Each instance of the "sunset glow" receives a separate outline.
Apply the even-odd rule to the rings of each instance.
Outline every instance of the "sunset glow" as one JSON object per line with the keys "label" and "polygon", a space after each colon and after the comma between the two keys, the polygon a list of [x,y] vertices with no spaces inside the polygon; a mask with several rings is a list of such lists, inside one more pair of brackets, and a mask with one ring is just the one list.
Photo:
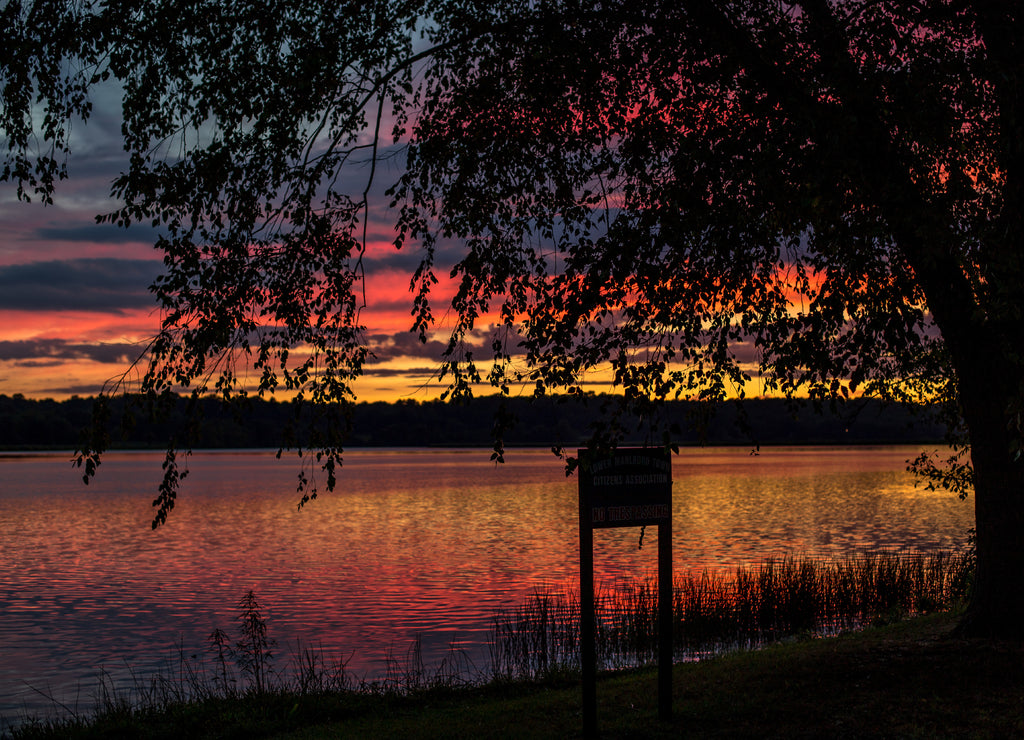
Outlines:
{"label": "sunset glow", "polygon": [[[96,215],[111,211],[110,184],[124,166],[118,140],[109,134],[114,120],[100,109],[89,125],[88,145],[70,163],[71,178],[58,186],[54,206],[17,202],[10,183],[0,189],[0,319],[0,394],[62,399],[74,395],[93,395],[121,378],[132,384],[145,368],[132,366],[160,328],[161,316],[155,297],[147,288],[164,269],[154,245],[159,232],[144,223],[125,230],[95,223]],[[356,290],[366,299],[359,316],[372,355],[354,389],[360,401],[438,398],[448,386],[437,378],[449,333],[456,319],[448,310],[456,285],[447,272],[460,256],[452,245],[439,245],[436,274],[440,282],[430,292],[436,323],[426,342],[421,342],[413,332],[411,277],[421,257],[412,243],[399,252],[393,245],[395,214],[386,208],[382,190],[390,184],[382,177],[368,216],[365,250],[361,262],[365,278]],[[500,299],[474,322],[474,331],[467,337],[480,370],[486,375],[492,333],[499,324]],[[797,311],[820,285],[820,276],[812,275],[802,294],[792,277],[779,268],[773,279]],[[762,395],[756,350],[748,343],[733,347],[741,366],[753,379],[743,391],[750,396]],[[579,381],[583,388],[600,392],[613,390],[610,368],[589,370]],[[612,192],[602,206],[617,208],[619,195]],[[529,393],[533,386],[528,383],[512,393]],[[478,390],[486,394],[494,391],[486,383]]]}
{"label": "sunset glow", "polygon": [[[86,210],[62,208],[59,192],[57,205],[46,209],[7,198],[0,205],[0,227],[7,236],[0,244],[0,394],[59,399],[96,393],[117,379],[137,380],[141,369],[132,367],[160,326],[160,312],[148,286],[163,268],[148,240],[156,237],[149,228],[113,231],[95,224]],[[373,356],[355,387],[359,400],[433,399],[441,395],[447,386],[436,379],[452,318],[444,313],[456,288],[445,268],[437,270],[440,281],[432,291],[437,319],[437,329],[424,344],[412,332],[410,278],[419,256],[411,250],[397,252],[379,223],[367,245],[365,256],[365,305],[360,315]],[[489,344],[499,305],[493,305],[491,312],[479,318],[471,338],[477,359],[489,358]],[[584,387],[598,391],[611,390],[611,371],[594,370],[582,379]],[[755,380],[745,389],[748,395],[760,395],[753,348],[736,348]],[[98,189],[108,187],[99,175],[93,185]]]}

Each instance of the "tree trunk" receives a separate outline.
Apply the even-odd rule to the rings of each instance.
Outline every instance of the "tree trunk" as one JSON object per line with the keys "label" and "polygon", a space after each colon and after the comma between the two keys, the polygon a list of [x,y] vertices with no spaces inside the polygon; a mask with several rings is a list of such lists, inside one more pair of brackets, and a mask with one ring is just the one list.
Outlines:
{"label": "tree trunk", "polygon": [[990,349],[973,353],[960,370],[960,391],[964,417],[970,433],[972,460],[974,469],[977,546],[977,572],[970,602],[961,626],[961,632],[972,636],[1020,639],[1024,634],[1024,486],[1024,461],[1014,460],[1006,411],[1011,391],[1018,384],[1010,363],[993,357],[996,353]]}
{"label": "tree trunk", "polygon": [[976,480],[977,573],[970,603],[961,625],[961,632],[974,636],[1021,639],[1024,635],[1024,588],[1021,584],[1024,577],[1024,502],[1021,466],[1005,462],[990,465],[979,460],[980,455],[972,449]]}

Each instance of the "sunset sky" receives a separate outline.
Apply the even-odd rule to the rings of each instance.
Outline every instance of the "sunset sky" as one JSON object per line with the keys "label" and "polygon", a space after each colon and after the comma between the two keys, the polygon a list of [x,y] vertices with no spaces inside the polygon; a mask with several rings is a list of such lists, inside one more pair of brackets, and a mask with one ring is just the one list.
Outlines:
{"label": "sunset sky", "polygon": [[[18,202],[13,184],[0,184],[0,394],[61,399],[74,395],[90,396],[100,391],[104,383],[125,373],[158,329],[160,318],[155,298],[147,289],[162,269],[162,254],[153,247],[158,232],[144,224],[125,229],[95,222],[95,215],[111,211],[115,204],[109,197],[110,184],[125,165],[120,139],[109,134],[120,122],[100,109],[77,138],[78,148],[69,163],[70,178],[59,184],[54,205]],[[394,214],[388,213],[382,201],[373,210],[365,259],[367,307],[361,313],[374,356],[356,387],[359,400],[434,399],[447,387],[435,379],[444,346],[446,299],[452,294],[443,282],[435,288],[434,311],[439,323],[435,340],[422,345],[412,332],[410,277],[420,258],[414,246],[399,252],[392,246]],[[488,357],[490,339],[485,328],[474,339],[477,359]],[[458,259],[457,246],[439,250],[438,264],[451,265]],[[588,385],[599,391],[611,389],[599,371],[588,378]],[[377,175],[380,193],[398,176],[394,169]],[[753,347],[737,346],[734,350],[753,368]],[[448,268],[437,271],[443,280]],[[488,385],[481,392],[494,392]]]}
{"label": "sunset sky", "polygon": [[[160,273],[162,253],[154,248],[157,230],[145,224],[125,229],[96,222],[96,215],[113,211],[117,204],[109,197],[111,182],[128,167],[120,135],[120,97],[101,90],[94,97],[95,108],[88,124],[74,124],[68,180],[59,183],[53,205],[18,202],[13,183],[0,183],[0,394],[62,399],[72,395],[94,395],[109,381],[125,374],[159,328],[160,316],[148,287]],[[365,259],[367,305],[361,316],[375,358],[364,367],[364,377],[355,385],[359,400],[433,399],[447,387],[435,379],[447,335],[445,310],[452,291],[444,282],[448,267],[460,258],[458,246],[439,244],[437,260],[440,283],[434,290],[434,314],[438,321],[436,339],[422,345],[410,330],[412,323],[409,280],[420,259],[414,244],[399,252],[393,246],[395,214],[388,211],[382,192],[397,179],[400,157],[380,160],[374,186],[379,198],[372,206]],[[489,355],[490,338],[485,319],[473,341],[476,359],[485,360]],[[751,345],[732,348],[753,373],[756,359]],[[586,378],[587,386],[600,391],[610,390],[604,373],[596,372]],[[361,179],[351,185],[351,192],[362,192],[366,168],[344,175]],[[748,394],[759,395],[757,388],[747,388]]]}
{"label": "sunset sky", "polygon": [[[92,120],[75,128],[69,179],[59,184],[54,205],[17,202],[13,183],[0,184],[0,393],[40,398],[95,394],[105,382],[124,373],[160,326],[155,300],[147,288],[161,271],[161,253],[153,248],[157,232],[144,224],[127,229],[95,224],[95,215],[111,211],[110,182],[127,166],[119,135],[119,99],[97,100]],[[415,251],[397,252],[391,244],[393,217],[380,205],[373,212],[365,262],[367,304],[362,316],[376,359],[368,367],[357,389],[360,400],[411,398],[423,400],[437,396],[444,388],[431,378],[438,367],[443,344],[439,340],[422,345],[411,332],[409,278],[419,259]],[[381,191],[395,179],[397,173],[383,165],[377,179]]]}

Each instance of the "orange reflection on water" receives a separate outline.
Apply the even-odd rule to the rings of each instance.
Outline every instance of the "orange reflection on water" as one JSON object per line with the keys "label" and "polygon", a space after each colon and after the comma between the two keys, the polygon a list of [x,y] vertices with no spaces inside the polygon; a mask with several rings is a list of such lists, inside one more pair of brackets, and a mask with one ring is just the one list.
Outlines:
{"label": "orange reflection on water", "polygon": [[[0,678],[0,696],[25,700],[24,682],[70,687],[101,665],[128,664],[141,670],[164,658],[176,642],[200,654],[213,628],[233,629],[238,599],[251,588],[265,606],[271,634],[285,656],[298,639],[338,656],[354,654],[350,667],[357,675],[380,675],[388,654],[401,655],[420,634],[427,662],[442,656],[456,639],[476,661],[485,662],[488,628],[494,609],[519,603],[538,586],[573,589],[578,577],[577,496],[575,479],[565,479],[560,462],[545,451],[511,450],[503,467],[488,462],[488,451],[365,451],[348,452],[338,490],[296,510],[296,461],[266,453],[197,453],[190,461],[191,472],[167,526],[150,531],[150,503],[160,475],[158,455],[126,452],[107,457],[94,484],[84,488],[64,455],[0,457],[4,517],[0,522],[5,557],[0,567],[0,652],[19,658]],[[743,448],[685,450],[674,459],[673,559],[677,571],[744,564],[791,552],[812,554],[899,547],[923,550],[960,545],[972,520],[972,505],[949,494],[916,488],[903,467],[915,448],[767,448],[754,458]],[[649,530],[639,551],[637,528],[595,532],[595,561],[598,581],[645,577],[656,570],[657,533]]]}

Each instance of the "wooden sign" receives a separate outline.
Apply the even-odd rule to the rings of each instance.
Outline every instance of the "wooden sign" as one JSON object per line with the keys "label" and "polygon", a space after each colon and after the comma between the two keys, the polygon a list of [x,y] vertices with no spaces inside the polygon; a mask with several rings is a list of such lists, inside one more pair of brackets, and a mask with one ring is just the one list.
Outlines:
{"label": "wooden sign", "polygon": [[580,604],[581,616],[580,633],[583,698],[583,733],[586,738],[595,737],[597,732],[595,613],[593,539],[595,529],[615,527],[658,525],[658,695],[659,717],[664,720],[671,719],[672,624],[672,489],[670,452],[664,449],[625,448],[600,456],[585,448],[578,451],[579,469]]}
{"label": "wooden sign", "polygon": [[595,528],[656,525],[671,519],[671,460],[666,449],[621,449],[608,456],[595,459],[589,450],[579,450],[580,467],[579,488],[581,499],[590,526]]}

